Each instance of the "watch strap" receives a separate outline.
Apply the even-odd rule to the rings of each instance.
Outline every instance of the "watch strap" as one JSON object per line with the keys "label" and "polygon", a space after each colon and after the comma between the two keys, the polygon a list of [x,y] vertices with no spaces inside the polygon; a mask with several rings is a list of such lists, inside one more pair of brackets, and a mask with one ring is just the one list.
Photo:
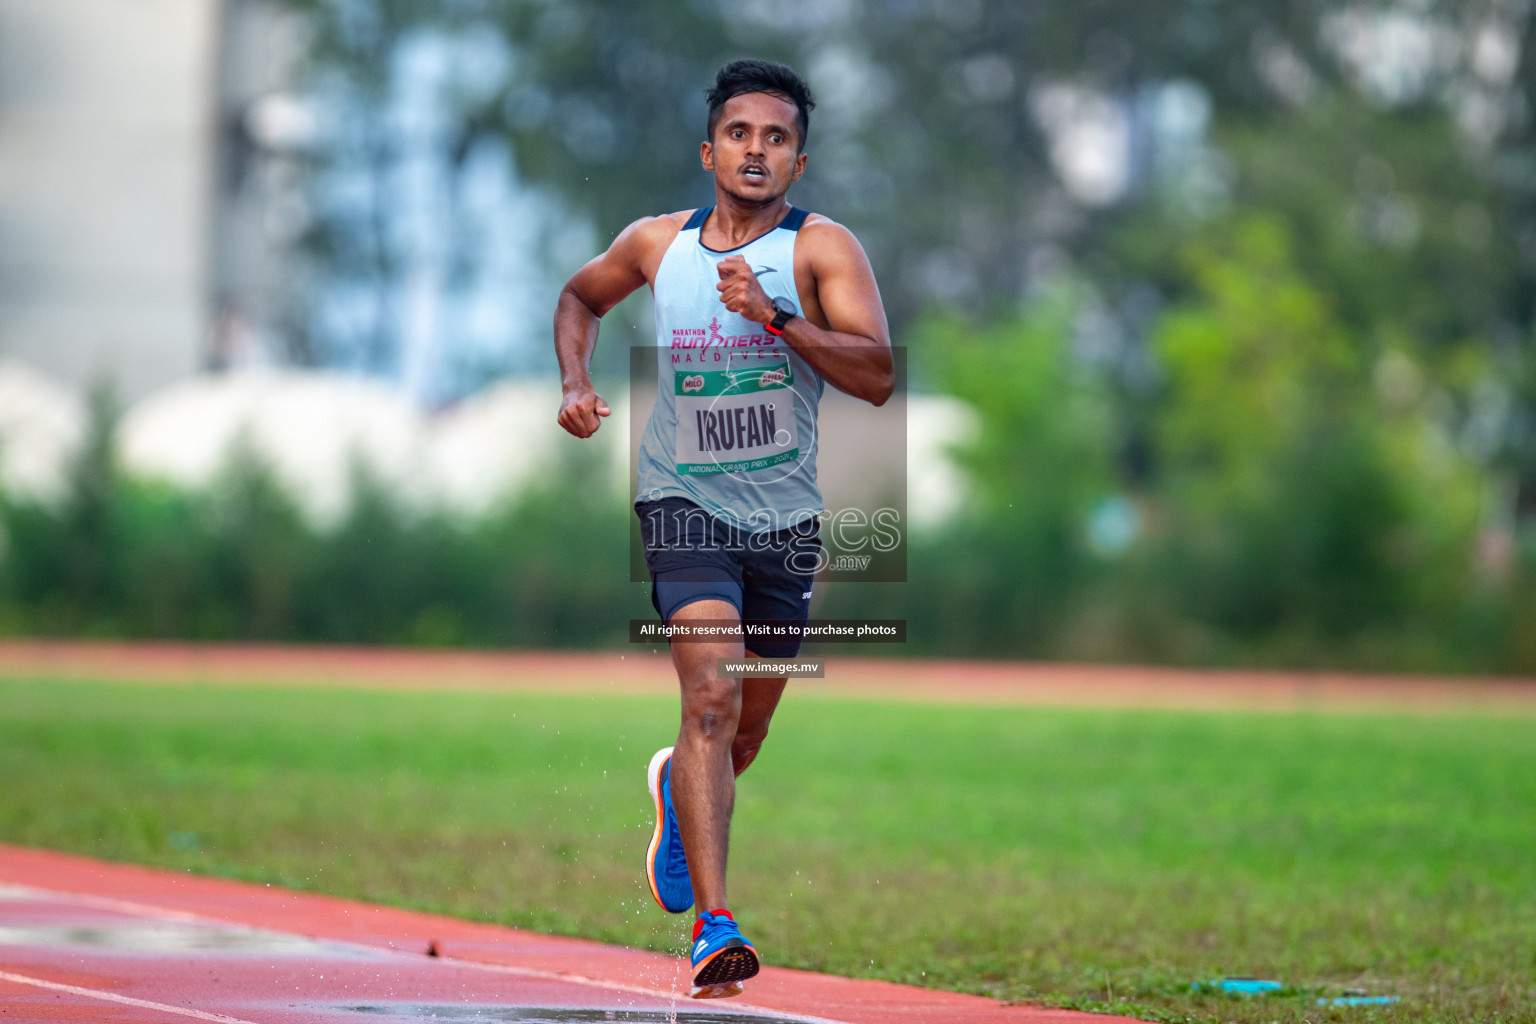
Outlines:
{"label": "watch strap", "polygon": [[796,315],[795,313],[775,307],[775,314],[771,321],[764,323],[764,328],[774,335],[782,335],[784,329],[790,319]]}

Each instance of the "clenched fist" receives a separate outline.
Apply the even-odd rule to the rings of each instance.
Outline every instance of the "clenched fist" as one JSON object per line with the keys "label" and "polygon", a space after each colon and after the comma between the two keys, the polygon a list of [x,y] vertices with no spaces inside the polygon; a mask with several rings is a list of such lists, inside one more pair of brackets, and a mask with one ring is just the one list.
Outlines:
{"label": "clenched fist", "polygon": [[612,413],[607,403],[590,387],[572,387],[565,392],[557,421],[568,432],[579,438],[591,437],[600,427],[600,417],[608,417]]}
{"label": "clenched fist", "polygon": [[718,264],[718,272],[721,280],[717,287],[721,294],[721,300],[729,311],[739,314],[748,320],[757,323],[767,323],[775,317],[775,310],[754,273],[745,259],[739,255],[727,257]]}

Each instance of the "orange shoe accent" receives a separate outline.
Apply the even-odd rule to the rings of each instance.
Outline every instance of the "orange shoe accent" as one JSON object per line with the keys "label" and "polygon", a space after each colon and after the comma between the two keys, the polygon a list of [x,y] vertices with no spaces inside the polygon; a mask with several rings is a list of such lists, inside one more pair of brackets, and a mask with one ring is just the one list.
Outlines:
{"label": "orange shoe accent", "polygon": [[656,815],[656,823],[646,856],[646,871],[647,879],[653,898],[664,911],[668,909],[660,896],[655,877],[655,861],[661,840],[665,819],[665,810],[662,797],[660,781],[661,771],[670,760],[673,748],[664,748],[654,755],[648,769],[648,788],[652,796]]}

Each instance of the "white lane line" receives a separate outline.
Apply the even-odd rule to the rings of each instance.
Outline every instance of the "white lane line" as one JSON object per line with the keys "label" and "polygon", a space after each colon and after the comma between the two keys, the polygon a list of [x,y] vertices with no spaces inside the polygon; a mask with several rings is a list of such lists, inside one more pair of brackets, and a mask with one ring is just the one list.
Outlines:
{"label": "white lane line", "polygon": [[168,1013],[221,1024],[254,1024],[239,1018],[124,996],[119,994],[49,981],[11,973],[0,971],[0,980],[126,1005]]}

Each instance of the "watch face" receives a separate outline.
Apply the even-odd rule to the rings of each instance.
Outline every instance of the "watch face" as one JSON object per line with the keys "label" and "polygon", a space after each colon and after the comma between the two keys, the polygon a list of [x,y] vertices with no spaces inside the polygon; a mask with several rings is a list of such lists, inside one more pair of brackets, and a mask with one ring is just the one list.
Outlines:
{"label": "watch face", "polygon": [[794,316],[798,315],[798,308],[793,302],[785,298],[775,297],[772,301],[772,305],[775,311],[790,316]]}

